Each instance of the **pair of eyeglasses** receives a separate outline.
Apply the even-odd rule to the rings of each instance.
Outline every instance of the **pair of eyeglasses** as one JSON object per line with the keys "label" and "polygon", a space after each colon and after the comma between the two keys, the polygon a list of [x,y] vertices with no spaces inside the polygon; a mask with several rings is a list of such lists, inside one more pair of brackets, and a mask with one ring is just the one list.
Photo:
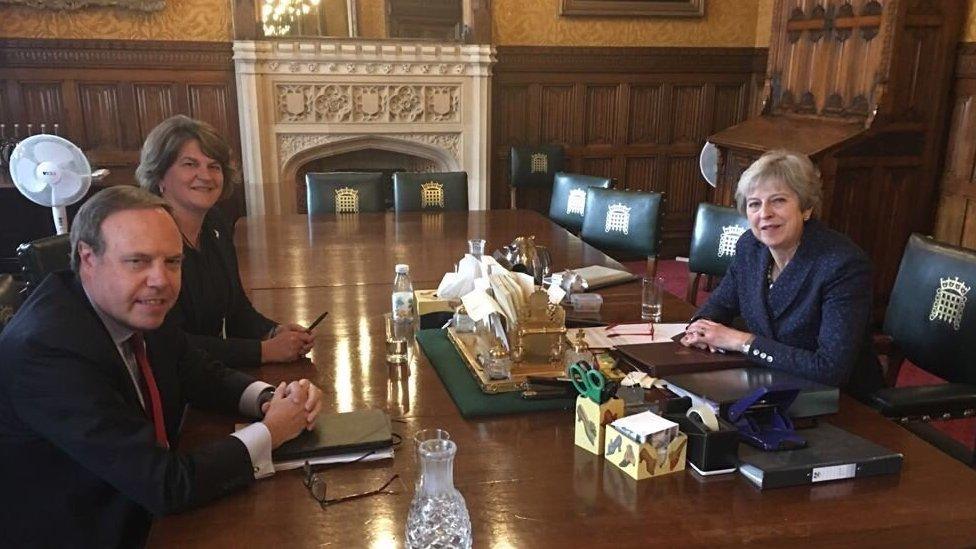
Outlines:
{"label": "pair of eyeglasses", "polygon": [[[399,477],[399,474],[394,474],[386,483],[376,490],[329,499],[327,496],[327,484],[321,475],[313,473],[310,462],[306,461],[303,466],[305,475],[303,480],[304,486],[308,489],[310,494],[320,505],[324,509],[326,506],[343,502],[381,494],[387,494],[394,495],[398,492],[387,490]],[[343,464],[355,463],[361,461],[374,452],[367,452],[358,458]]]}

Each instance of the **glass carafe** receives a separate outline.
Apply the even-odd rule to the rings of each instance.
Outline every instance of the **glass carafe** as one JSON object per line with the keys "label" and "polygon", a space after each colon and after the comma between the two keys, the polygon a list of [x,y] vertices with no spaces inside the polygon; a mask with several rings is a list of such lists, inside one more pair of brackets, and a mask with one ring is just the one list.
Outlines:
{"label": "glass carafe", "polygon": [[416,491],[409,510],[406,529],[406,547],[411,548],[432,548],[436,549],[459,548],[470,548],[472,544],[470,519],[464,498],[454,486],[453,479],[453,464],[457,449],[456,443],[448,439],[431,439],[421,443],[418,448],[420,463],[420,476]]}

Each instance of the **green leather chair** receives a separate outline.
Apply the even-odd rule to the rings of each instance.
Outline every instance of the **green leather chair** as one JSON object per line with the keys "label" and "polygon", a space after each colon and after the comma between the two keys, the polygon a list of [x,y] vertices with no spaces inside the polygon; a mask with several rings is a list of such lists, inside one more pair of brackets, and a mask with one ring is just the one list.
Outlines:
{"label": "green leather chair", "polygon": [[557,172],[554,177],[549,213],[551,219],[575,234],[579,233],[582,226],[585,208],[586,196],[586,188],[591,187],[597,187],[606,189],[612,187],[612,179],[571,173]]}
{"label": "green leather chair", "polygon": [[700,203],[697,210],[689,253],[689,282],[686,300],[695,305],[701,276],[723,276],[734,257],[736,243],[741,234],[749,230],[748,220],[734,208],[724,207],[708,203]]}
{"label": "green leather chair", "polygon": [[17,253],[24,277],[28,293],[38,286],[49,273],[70,268],[70,258],[71,250],[69,234],[62,234],[45,237],[22,244],[17,249]]}
{"label": "green leather chair", "polygon": [[883,388],[872,395],[873,404],[886,416],[899,419],[904,426],[949,454],[973,466],[976,462],[975,452],[925,423],[930,420],[953,419],[976,416],[976,301],[976,295],[971,291],[976,285],[976,252],[942,243],[914,233],[907,244],[887,309],[883,329],[888,360],[886,379],[893,386],[904,358],[947,381],[939,385]]}
{"label": "green leather chair", "polygon": [[425,173],[397,172],[393,175],[395,211],[399,212],[416,211],[455,211],[468,209],[468,195],[467,176],[466,172],[441,172]]}
{"label": "green leather chair", "polygon": [[520,146],[510,148],[510,206],[513,210],[517,205],[517,189],[522,188],[552,189],[555,173],[563,171],[565,163],[565,153],[562,145],[544,145],[535,147]]}
{"label": "green leather chair", "polygon": [[306,178],[306,190],[309,215],[332,213],[361,213],[385,211],[383,185],[383,174],[378,172],[324,172],[322,173],[307,173]]}
{"label": "green leather chair", "polygon": [[656,276],[657,266],[656,260],[660,247],[660,217],[662,209],[663,195],[659,193],[653,193],[605,189],[597,187],[588,187],[584,216],[580,235],[583,240],[603,251],[647,256],[647,275]]}

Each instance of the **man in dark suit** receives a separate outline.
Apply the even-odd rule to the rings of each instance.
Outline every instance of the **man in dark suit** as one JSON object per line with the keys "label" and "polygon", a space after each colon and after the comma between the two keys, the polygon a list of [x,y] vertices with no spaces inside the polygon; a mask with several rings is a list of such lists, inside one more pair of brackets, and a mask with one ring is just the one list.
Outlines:
{"label": "man in dark suit", "polygon": [[[97,193],[78,211],[72,234],[72,271],[52,274],[38,287],[0,337],[0,480],[6,497],[0,517],[0,546],[130,546],[143,544],[151,516],[181,511],[239,488],[273,472],[271,450],[310,426],[321,408],[321,392],[306,379],[274,387],[209,360],[204,353],[188,345],[184,333],[163,321],[179,294],[182,239],[164,201],[135,187],[114,187]],[[185,404],[263,417],[262,421],[185,454],[172,449]]]}

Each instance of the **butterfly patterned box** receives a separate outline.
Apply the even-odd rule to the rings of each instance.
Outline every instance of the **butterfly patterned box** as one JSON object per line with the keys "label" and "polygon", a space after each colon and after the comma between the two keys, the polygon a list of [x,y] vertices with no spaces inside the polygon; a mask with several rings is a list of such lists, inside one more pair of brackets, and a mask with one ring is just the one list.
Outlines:
{"label": "butterfly patterned box", "polygon": [[607,425],[606,432],[604,458],[611,463],[636,480],[641,480],[670,473],[681,471],[685,469],[687,437],[684,433],[679,432],[666,447],[659,452],[650,441],[641,444],[620,433],[613,425]]}
{"label": "butterfly patterned box", "polygon": [[607,425],[624,416],[624,403],[622,399],[615,397],[600,405],[589,398],[580,395],[576,400],[575,435],[575,444],[580,447],[596,455],[602,455],[604,447],[604,441]]}

